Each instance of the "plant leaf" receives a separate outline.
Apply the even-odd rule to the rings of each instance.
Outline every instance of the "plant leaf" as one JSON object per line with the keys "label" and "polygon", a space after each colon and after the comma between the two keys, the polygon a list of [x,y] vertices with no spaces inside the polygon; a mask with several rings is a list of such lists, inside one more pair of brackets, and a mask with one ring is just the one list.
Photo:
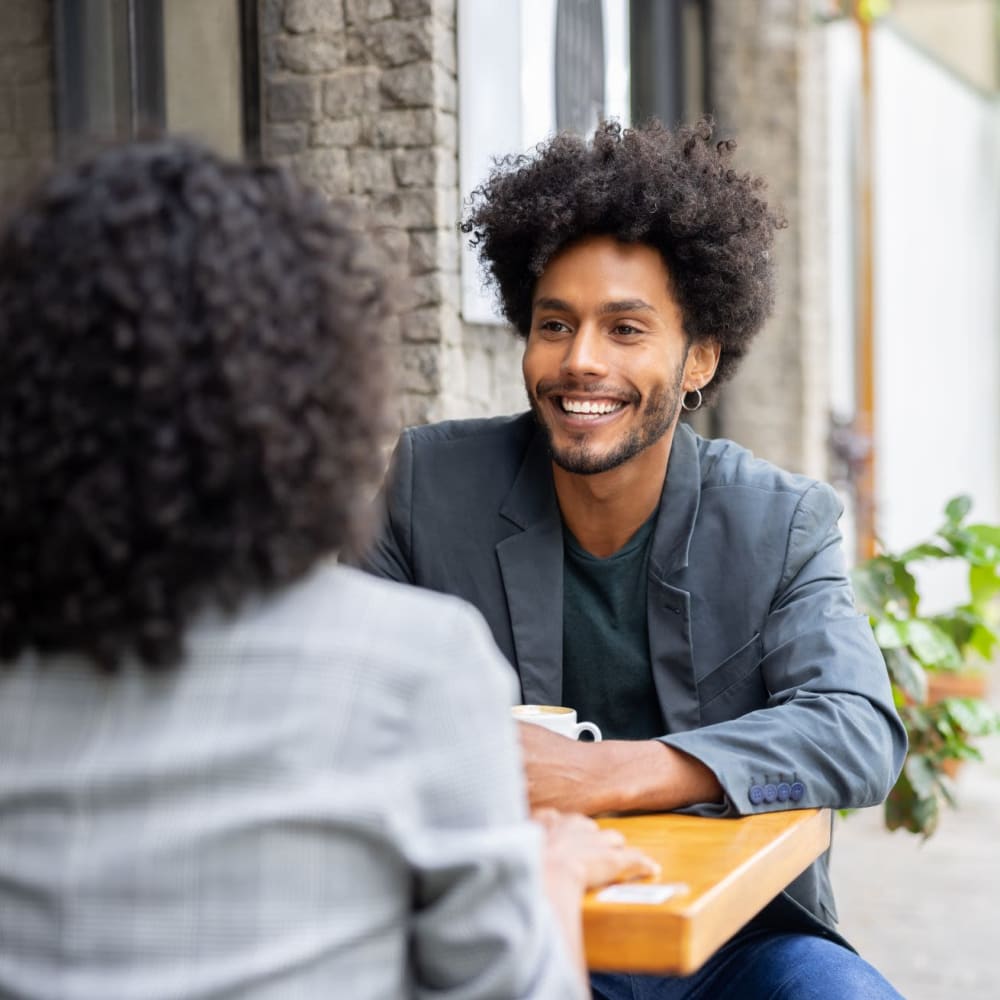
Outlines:
{"label": "plant leaf", "polygon": [[948,698],[941,703],[951,721],[962,730],[963,737],[979,737],[986,736],[994,732],[1000,732],[1000,714],[989,705],[978,698]]}
{"label": "plant leaf", "polygon": [[953,790],[953,785],[950,778],[944,775],[940,786],[941,796],[949,807],[956,808],[958,803]]}
{"label": "plant leaf", "polygon": [[948,558],[952,557],[953,553],[933,543],[928,542],[924,542],[910,548],[901,553],[898,558],[900,562],[907,563],[917,560],[930,558],[937,559]]}
{"label": "plant leaf", "polygon": [[906,628],[907,623],[891,618],[885,618],[877,621],[873,627],[874,635],[877,643],[883,651],[898,649],[904,647],[908,641],[908,636]]}
{"label": "plant leaf", "polygon": [[986,606],[1000,593],[1000,572],[996,566],[973,564],[969,570],[969,586],[972,605],[981,612],[985,610]]}
{"label": "plant leaf", "polygon": [[947,613],[932,616],[929,620],[949,636],[960,651],[969,641],[975,628],[982,622],[982,617],[970,606],[960,606]]}
{"label": "plant leaf", "polygon": [[916,800],[912,787],[906,777],[905,773],[901,773],[884,804],[885,825],[890,831],[902,828],[914,833],[921,832],[916,826],[913,820],[913,811]]}
{"label": "plant leaf", "polygon": [[904,769],[885,802],[884,811],[886,825],[889,830],[902,828],[919,835],[925,839],[932,835],[937,826],[939,814],[939,803],[936,795],[923,799],[917,796]]}
{"label": "plant leaf", "polygon": [[1000,525],[996,525],[981,523],[971,524],[966,526],[966,530],[976,541],[985,546],[992,546],[1000,551]]}
{"label": "plant leaf", "polygon": [[911,619],[900,624],[907,643],[915,656],[925,666],[956,670],[962,666],[962,657],[958,647],[952,637],[932,621],[924,619]]}
{"label": "plant leaf", "polygon": [[968,646],[975,651],[985,660],[991,660],[1000,638],[995,631],[983,624],[979,624],[973,630],[969,638]]}
{"label": "plant leaf", "polygon": [[946,504],[945,511],[945,515],[949,523],[955,525],[959,524],[971,510],[972,504],[971,497],[963,494],[953,498]]}
{"label": "plant leaf", "polygon": [[997,527],[989,525],[979,524],[972,526],[946,526],[939,531],[939,535],[951,545],[956,556],[975,564],[993,566],[1000,562],[1000,542],[997,538]]}
{"label": "plant leaf", "polygon": [[895,604],[901,614],[912,614],[916,613],[918,597],[915,578],[897,557],[882,555],[864,561],[852,569],[851,576],[859,609],[871,617],[879,617]]}
{"label": "plant leaf", "polygon": [[905,764],[905,769],[907,776],[917,798],[929,798],[935,796],[938,771],[928,758],[921,754],[909,754]]}
{"label": "plant leaf", "polygon": [[883,649],[883,655],[892,681],[912,703],[923,704],[927,699],[927,678],[925,670],[904,647]]}

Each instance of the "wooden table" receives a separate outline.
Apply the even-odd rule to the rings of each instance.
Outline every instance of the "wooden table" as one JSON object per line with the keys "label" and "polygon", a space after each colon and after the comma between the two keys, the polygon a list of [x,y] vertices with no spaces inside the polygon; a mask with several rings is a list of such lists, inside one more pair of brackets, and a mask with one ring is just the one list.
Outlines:
{"label": "wooden table", "polygon": [[587,893],[583,906],[585,948],[588,965],[593,970],[686,975],[696,970],[742,926],[830,846],[832,816],[829,809],[774,812],[737,819],[710,819],[672,814],[658,814],[600,819],[600,825],[622,831],[629,843],[638,846],[660,863],[662,871],[658,879],[638,885],[684,883],[686,890],[661,903],[599,902],[597,892]]}

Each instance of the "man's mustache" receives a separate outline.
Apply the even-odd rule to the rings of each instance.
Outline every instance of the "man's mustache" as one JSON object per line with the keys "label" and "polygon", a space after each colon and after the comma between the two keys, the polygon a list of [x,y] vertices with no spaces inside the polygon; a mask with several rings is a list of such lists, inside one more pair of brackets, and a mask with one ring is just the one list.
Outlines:
{"label": "man's mustache", "polygon": [[536,386],[535,393],[539,398],[556,395],[577,394],[620,400],[627,403],[637,403],[641,397],[637,390],[626,390],[603,383],[582,383],[577,381],[555,380],[540,380]]}

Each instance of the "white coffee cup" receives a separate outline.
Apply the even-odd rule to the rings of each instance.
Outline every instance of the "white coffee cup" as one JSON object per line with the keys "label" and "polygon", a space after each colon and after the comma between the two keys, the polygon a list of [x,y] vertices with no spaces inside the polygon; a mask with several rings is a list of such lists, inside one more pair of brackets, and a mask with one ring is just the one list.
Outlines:
{"label": "white coffee cup", "polygon": [[540,705],[519,705],[512,708],[512,714],[517,721],[538,725],[572,739],[578,739],[581,733],[586,732],[590,733],[595,741],[600,741],[602,737],[601,731],[593,722],[577,722],[577,714],[574,709],[562,706]]}

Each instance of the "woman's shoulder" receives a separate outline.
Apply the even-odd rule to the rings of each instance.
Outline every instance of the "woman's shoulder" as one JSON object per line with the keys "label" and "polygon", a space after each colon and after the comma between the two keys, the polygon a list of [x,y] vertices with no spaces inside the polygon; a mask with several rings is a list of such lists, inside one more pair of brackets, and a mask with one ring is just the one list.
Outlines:
{"label": "woman's shoulder", "polygon": [[[431,671],[439,679],[447,675],[451,663],[462,662],[488,676],[512,674],[478,610],[457,597],[374,577],[354,568],[329,561],[317,567],[304,579],[244,608],[232,628],[239,631],[243,642],[264,645],[280,644],[309,659],[328,654],[359,659],[414,682]],[[502,685],[506,687],[510,680],[505,676]]]}

